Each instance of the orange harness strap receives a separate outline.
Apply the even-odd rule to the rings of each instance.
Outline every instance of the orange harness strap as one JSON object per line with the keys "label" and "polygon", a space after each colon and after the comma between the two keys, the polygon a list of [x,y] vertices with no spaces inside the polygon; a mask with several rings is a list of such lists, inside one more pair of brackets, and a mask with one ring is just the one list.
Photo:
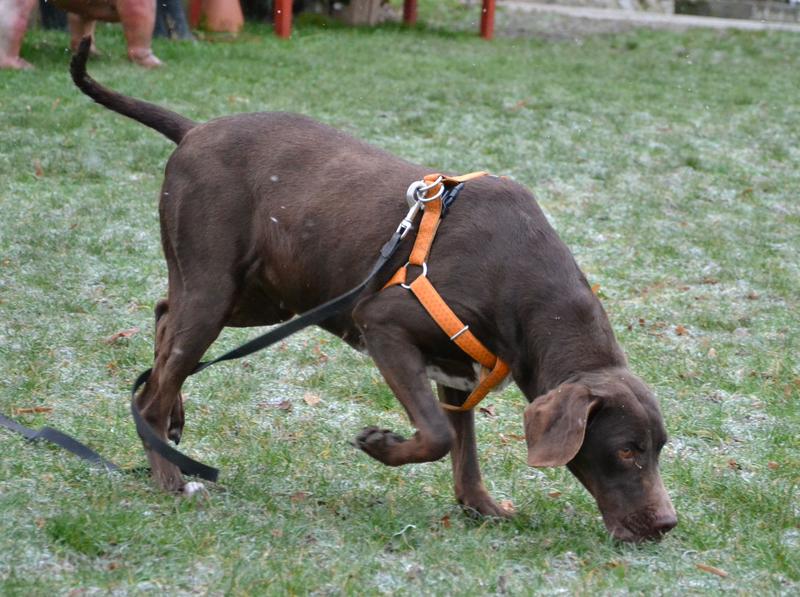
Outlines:
{"label": "orange harness strap", "polygon": [[[443,408],[456,411],[468,411],[475,407],[484,397],[508,375],[509,371],[508,365],[487,349],[449,307],[432,285],[426,275],[426,263],[441,219],[442,199],[436,195],[441,193],[441,185],[451,186],[487,175],[487,172],[476,172],[457,177],[444,177],[439,174],[430,174],[424,177],[424,182],[429,185],[439,182],[427,191],[426,198],[435,198],[425,203],[423,216],[408,263],[399,269],[386,284],[384,288],[399,284],[409,289],[416,297],[432,318],[439,326],[461,349],[482,366],[479,383],[461,406],[455,406],[442,403]],[[423,272],[410,284],[406,286],[407,266],[412,265],[423,267]]]}

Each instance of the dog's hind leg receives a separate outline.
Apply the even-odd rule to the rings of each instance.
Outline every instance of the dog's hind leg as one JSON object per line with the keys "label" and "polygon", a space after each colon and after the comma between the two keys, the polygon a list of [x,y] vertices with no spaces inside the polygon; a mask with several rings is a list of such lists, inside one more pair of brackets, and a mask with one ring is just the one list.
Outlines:
{"label": "dog's hind leg", "polygon": [[[179,413],[181,428],[183,408],[179,404],[181,386],[223,327],[233,301],[234,285],[223,276],[216,277],[206,276],[202,280],[196,279],[191,288],[171,287],[168,308],[160,313],[157,325],[156,357],[151,376],[137,400],[137,405],[146,421],[164,439],[173,433],[177,423],[171,420],[174,413]],[[180,491],[184,486],[184,482],[178,467],[162,458],[145,445],[153,479],[160,488],[170,491]]]}
{"label": "dog's hind leg", "polygon": [[399,319],[392,317],[385,301],[379,297],[360,304],[354,313],[354,318],[363,334],[368,351],[395,395],[404,407],[417,431],[410,439],[405,439],[389,430],[372,427],[366,428],[356,439],[356,445],[372,457],[389,466],[396,466],[409,463],[433,461],[443,458],[450,450],[453,439],[453,430],[434,396],[427,377],[424,357],[407,328],[399,324]]}
{"label": "dog's hind leg", "polygon": [[[172,410],[169,417],[168,432],[168,436],[176,445],[180,443],[185,420],[183,401],[179,393],[179,399],[175,400]],[[154,359],[158,359],[159,347],[163,345],[166,328],[166,320],[165,316],[170,308],[167,299],[160,299],[156,304],[154,309],[155,319],[155,338]]]}
{"label": "dog's hind leg", "polygon": [[[464,412],[447,410],[447,415],[456,435],[451,451],[452,466],[456,499],[468,510],[473,511],[485,516],[509,517],[512,513],[498,505],[489,494],[483,484],[479,467],[474,424],[474,410]],[[440,400],[448,404],[461,405],[470,393],[437,384],[437,390]]]}

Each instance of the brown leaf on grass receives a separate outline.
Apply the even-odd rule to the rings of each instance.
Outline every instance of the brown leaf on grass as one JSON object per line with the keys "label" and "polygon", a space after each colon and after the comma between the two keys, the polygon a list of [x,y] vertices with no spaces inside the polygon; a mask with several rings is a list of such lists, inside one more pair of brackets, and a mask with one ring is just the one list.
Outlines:
{"label": "brown leaf on grass", "polygon": [[480,408],[479,411],[482,414],[492,417],[496,416],[496,413],[495,406],[492,404]]}
{"label": "brown leaf on grass", "polygon": [[680,324],[676,326],[675,331],[677,335],[681,336],[688,335],[688,331],[686,327]]}
{"label": "brown leaf on grass", "polygon": [[326,363],[329,359],[328,355],[322,351],[321,347],[317,344],[312,350],[316,358],[318,364],[322,364]]}
{"label": "brown leaf on grass", "polygon": [[509,433],[511,434],[498,434],[500,439],[501,443],[506,444],[513,440],[516,441],[521,441],[526,440],[524,436],[517,434]]}
{"label": "brown leaf on grass", "polygon": [[716,358],[717,354],[716,350],[712,347],[713,348],[710,348],[707,354],[708,358],[712,359]]}
{"label": "brown leaf on grass", "polygon": [[750,291],[746,296],[747,299],[752,300],[756,300],[760,297],[758,293],[754,291]]}
{"label": "brown leaf on grass", "polygon": [[280,410],[289,411],[292,409],[292,405],[291,400],[285,399],[278,402],[274,401],[261,402],[257,406],[263,409],[268,408]]}
{"label": "brown leaf on grass", "polygon": [[547,494],[548,496],[549,497],[554,499],[560,497],[562,494],[562,492],[558,491],[552,491]]}
{"label": "brown leaf on grass", "polygon": [[22,407],[14,409],[14,415],[29,414],[34,414],[49,413],[53,411],[53,407],[45,407],[40,406],[36,407]]}
{"label": "brown leaf on grass", "polygon": [[133,327],[128,329],[117,332],[106,338],[104,341],[107,344],[113,344],[117,342],[122,339],[128,339],[136,334],[141,330],[137,327]]}
{"label": "brown leaf on grass", "polygon": [[599,292],[601,288],[601,285],[598,283],[596,283],[591,286],[591,290],[594,295],[598,295]]}
{"label": "brown leaf on grass", "polygon": [[310,393],[306,393],[303,397],[304,402],[310,406],[314,406],[320,403],[322,399],[318,395]]}
{"label": "brown leaf on grass", "polygon": [[281,529],[274,529],[271,533],[272,536],[276,538],[278,538],[282,537],[284,533],[283,532]]}
{"label": "brown leaf on grass", "polygon": [[729,573],[719,568],[712,566],[704,564],[696,564],[696,566],[699,570],[713,574],[714,574],[722,578],[725,578],[729,576]]}
{"label": "brown leaf on grass", "polygon": [[451,527],[451,523],[449,515],[445,515],[440,519],[440,523],[442,527],[448,529]]}
{"label": "brown leaf on grass", "polygon": [[504,499],[499,501],[499,506],[509,512],[514,513],[515,511],[515,507],[512,501],[508,499]]}
{"label": "brown leaf on grass", "polygon": [[41,177],[44,175],[43,168],[40,161],[38,159],[33,161],[34,171],[35,176],[37,177]]}
{"label": "brown leaf on grass", "polygon": [[740,464],[734,459],[729,459],[728,463],[728,467],[733,470],[741,470],[742,468]]}
{"label": "brown leaf on grass", "polygon": [[292,503],[298,503],[302,502],[306,500],[310,497],[311,493],[307,491],[298,491],[289,498]]}
{"label": "brown leaf on grass", "polygon": [[780,465],[777,462],[773,461],[769,461],[767,465],[767,467],[771,470],[776,470],[778,469]]}

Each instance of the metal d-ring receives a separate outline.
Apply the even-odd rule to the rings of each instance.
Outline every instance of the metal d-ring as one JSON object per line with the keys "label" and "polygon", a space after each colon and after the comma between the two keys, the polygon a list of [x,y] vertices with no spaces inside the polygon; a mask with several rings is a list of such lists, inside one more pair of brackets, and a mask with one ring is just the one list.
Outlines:
{"label": "metal d-ring", "polygon": [[[428,263],[424,262],[421,264],[422,270],[422,272],[419,277],[426,277],[427,275],[427,264]],[[401,282],[400,286],[406,289],[410,289],[410,284],[402,283]],[[407,273],[407,267],[412,264],[408,262],[402,267],[405,268]]]}
{"label": "metal d-ring", "polygon": [[[407,189],[406,198],[409,208],[416,203],[424,204],[439,198],[444,192],[443,178],[440,176],[430,184],[426,184],[424,180],[414,181]],[[438,186],[438,190],[431,198],[424,195],[430,190]]]}

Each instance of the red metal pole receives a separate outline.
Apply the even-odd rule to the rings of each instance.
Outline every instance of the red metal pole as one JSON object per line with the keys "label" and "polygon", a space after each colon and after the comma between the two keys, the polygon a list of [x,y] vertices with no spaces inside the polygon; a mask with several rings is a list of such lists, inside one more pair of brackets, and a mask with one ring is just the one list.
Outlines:
{"label": "red metal pole", "polygon": [[292,27],[292,0],[274,0],[274,14],[273,14],[275,34],[281,38],[290,38]]}
{"label": "red metal pole", "polygon": [[191,26],[195,28],[198,27],[202,14],[202,0],[191,0],[189,4],[189,10],[188,19]]}
{"label": "red metal pole", "polygon": [[480,31],[481,37],[487,40],[491,40],[493,38],[495,13],[495,0],[483,0]]}
{"label": "red metal pole", "polygon": [[404,0],[403,16],[403,20],[404,24],[408,25],[412,25],[416,24],[417,20],[417,0]]}

